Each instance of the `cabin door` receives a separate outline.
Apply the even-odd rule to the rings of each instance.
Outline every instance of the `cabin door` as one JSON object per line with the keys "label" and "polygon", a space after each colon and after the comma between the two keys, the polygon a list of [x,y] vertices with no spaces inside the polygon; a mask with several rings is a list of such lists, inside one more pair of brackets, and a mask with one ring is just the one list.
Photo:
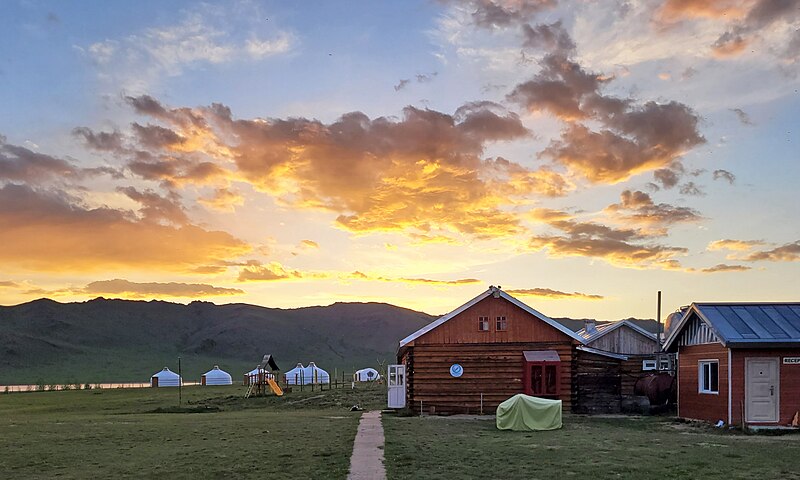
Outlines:
{"label": "cabin door", "polygon": [[779,365],[778,358],[745,358],[745,401],[746,409],[745,414],[747,422],[777,422],[779,418]]}
{"label": "cabin door", "polygon": [[404,408],[406,405],[406,369],[405,365],[388,365],[388,408]]}

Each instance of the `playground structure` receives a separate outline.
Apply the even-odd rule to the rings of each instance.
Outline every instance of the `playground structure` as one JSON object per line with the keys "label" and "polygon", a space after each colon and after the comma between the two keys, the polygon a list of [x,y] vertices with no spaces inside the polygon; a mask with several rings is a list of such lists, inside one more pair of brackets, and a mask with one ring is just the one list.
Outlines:
{"label": "playground structure", "polygon": [[249,386],[245,398],[256,396],[265,396],[269,390],[277,396],[283,396],[284,392],[276,381],[280,374],[280,370],[272,355],[264,355],[262,361],[255,370],[248,373],[247,383]]}

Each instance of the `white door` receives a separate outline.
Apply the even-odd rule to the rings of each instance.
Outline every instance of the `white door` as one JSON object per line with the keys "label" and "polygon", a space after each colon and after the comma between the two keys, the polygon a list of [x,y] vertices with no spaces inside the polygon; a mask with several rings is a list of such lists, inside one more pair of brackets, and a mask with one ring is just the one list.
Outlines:
{"label": "white door", "polygon": [[746,421],[751,422],[777,422],[779,418],[779,358],[745,358],[745,387]]}
{"label": "white door", "polygon": [[405,365],[388,365],[388,408],[404,408],[406,405],[406,374]]}

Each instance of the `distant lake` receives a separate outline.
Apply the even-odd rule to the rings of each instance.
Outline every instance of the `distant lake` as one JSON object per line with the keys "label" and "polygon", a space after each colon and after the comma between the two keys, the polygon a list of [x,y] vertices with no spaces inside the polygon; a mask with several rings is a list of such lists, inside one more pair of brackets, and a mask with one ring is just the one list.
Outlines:
{"label": "distant lake", "polygon": [[[81,384],[77,386],[74,384],[69,385],[59,384],[44,384],[44,390],[39,389],[40,385],[0,385],[0,393],[7,392],[27,392],[42,391],[65,390],[75,390],[79,389],[83,390],[86,384]],[[121,383],[88,383],[92,389],[136,388],[150,388],[150,382],[125,382]],[[200,385],[200,382],[183,382],[183,386],[195,386]],[[159,387],[162,388],[175,388],[173,387]]]}

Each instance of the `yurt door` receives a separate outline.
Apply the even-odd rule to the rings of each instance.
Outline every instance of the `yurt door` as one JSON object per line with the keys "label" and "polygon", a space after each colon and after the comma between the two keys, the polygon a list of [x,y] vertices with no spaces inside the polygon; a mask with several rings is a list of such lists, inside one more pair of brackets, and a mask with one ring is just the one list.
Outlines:
{"label": "yurt door", "polygon": [[388,365],[388,408],[404,408],[406,405],[406,374],[405,365]]}

